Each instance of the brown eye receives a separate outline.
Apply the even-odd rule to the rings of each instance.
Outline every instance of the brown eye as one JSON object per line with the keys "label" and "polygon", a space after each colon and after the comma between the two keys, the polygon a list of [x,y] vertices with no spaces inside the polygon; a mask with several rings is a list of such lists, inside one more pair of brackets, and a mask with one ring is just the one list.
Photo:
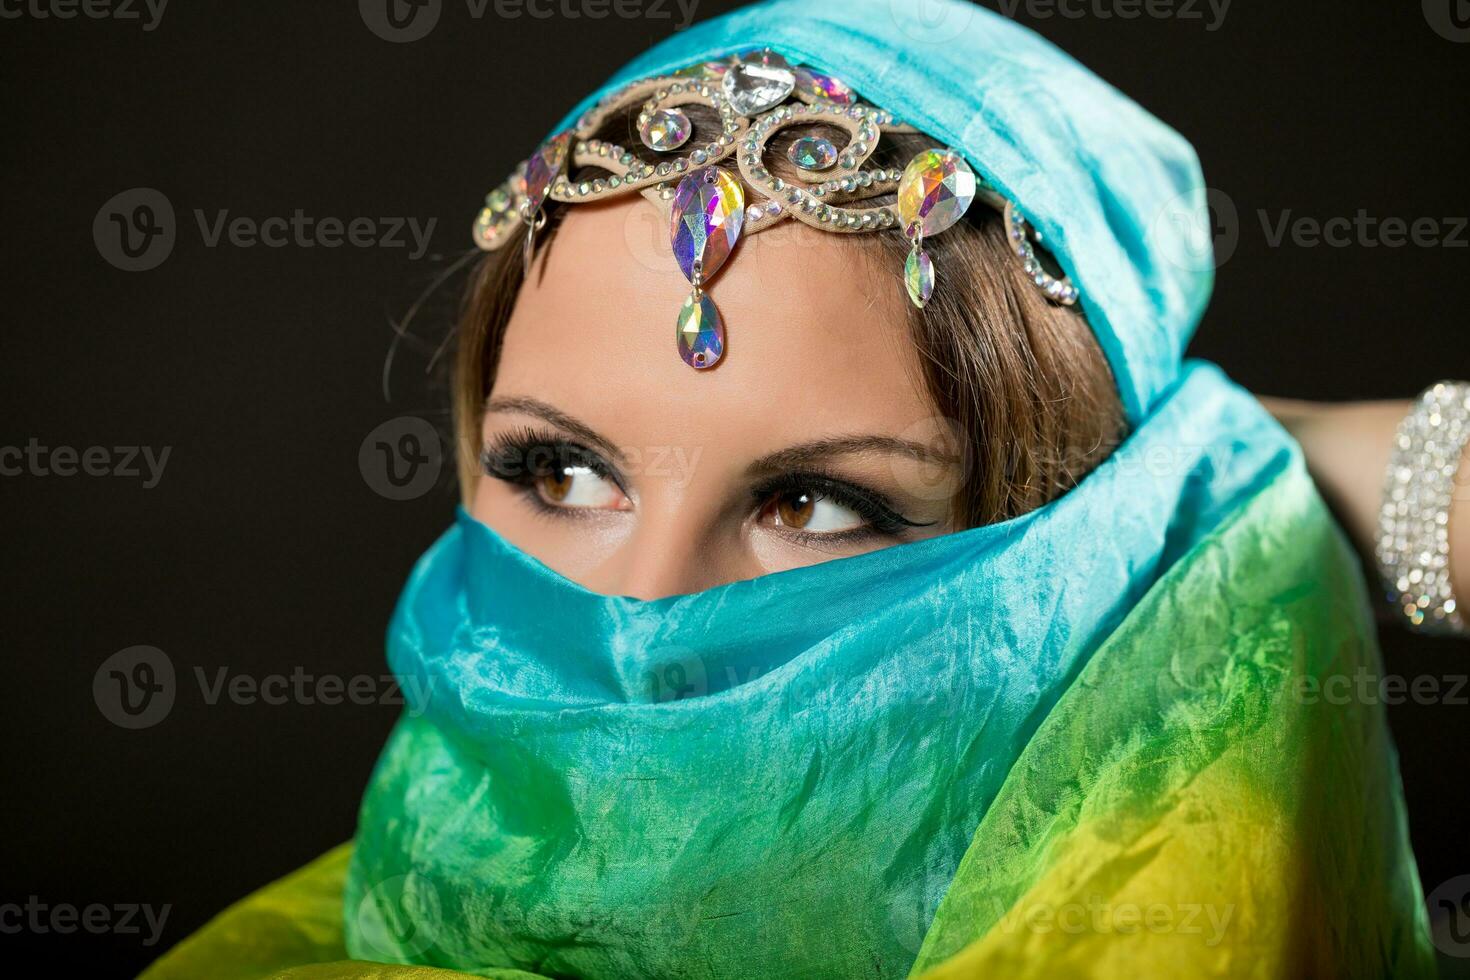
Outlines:
{"label": "brown eye", "polygon": [[571,468],[567,467],[556,467],[550,472],[540,477],[538,482],[543,496],[552,502],[559,503],[565,501],[572,488],[575,476]]}
{"label": "brown eye", "polygon": [[780,525],[795,528],[805,528],[813,515],[817,499],[809,493],[788,493],[779,497],[775,503],[776,516]]}

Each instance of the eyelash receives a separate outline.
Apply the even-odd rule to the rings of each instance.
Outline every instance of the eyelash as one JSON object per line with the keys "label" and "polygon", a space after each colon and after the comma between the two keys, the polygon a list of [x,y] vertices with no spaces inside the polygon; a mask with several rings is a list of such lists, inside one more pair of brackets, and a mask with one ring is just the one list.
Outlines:
{"label": "eyelash", "polygon": [[856,512],[865,524],[845,531],[809,532],[793,529],[786,532],[794,536],[834,542],[860,539],[873,536],[891,536],[909,528],[925,526],[921,523],[909,520],[897,512],[882,494],[819,472],[812,471],[783,474],[752,488],[752,497],[755,507],[760,508],[782,496],[810,493]]}
{"label": "eyelash", "polygon": [[[504,434],[483,448],[480,457],[482,472],[517,488],[540,510],[558,516],[582,516],[576,508],[557,507],[545,502],[535,490],[535,481],[549,474],[549,463],[584,467],[617,485],[626,496],[624,482],[608,462],[589,448],[548,432],[523,427]],[[752,505],[758,512],[772,501],[786,495],[811,493],[856,512],[865,524],[845,531],[807,532],[797,529],[784,530],[791,537],[834,543],[876,536],[892,536],[908,528],[928,526],[901,516],[881,494],[817,471],[787,473],[763,482],[752,489]]]}
{"label": "eyelash", "polygon": [[600,477],[614,483],[626,496],[626,489],[621,478],[603,458],[585,446],[555,435],[528,428],[522,428],[503,434],[482,449],[479,459],[483,473],[517,488],[525,498],[542,511],[558,516],[585,516],[581,509],[559,507],[546,503],[536,491],[535,481],[550,474],[553,465],[585,467]]}

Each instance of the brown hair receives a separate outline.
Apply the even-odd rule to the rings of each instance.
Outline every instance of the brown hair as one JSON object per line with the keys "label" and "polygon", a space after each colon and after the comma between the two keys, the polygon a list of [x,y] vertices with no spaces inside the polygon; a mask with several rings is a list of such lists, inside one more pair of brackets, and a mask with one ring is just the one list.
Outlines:
{"label": "brown hair", "polygon": [[[1081,313],[1049,303],[1030,281],[1011,252],[1000,215],[978,200],[959,225],[924,242],[943,279],[923,310],[910,306],[910,324],[926,387],[938,415],[948,420],[963,451],[963,482],[952,508],[960,526],[976,526],[1023,514],[1065,492],[1108,455],[1124,433],[1124,417],[1110,369]],[[458,329],[454,408],[461,491],[467,501],[479,476],[478,457],[483,408],[493,385],[502,339],[522,276],[521,248],[517,242],[485,255],[472,275]],[[920,134],[885,133],[867,165],[900,170],[914,154],[936,144]],[[790,176],[784,150],[802,135],[821,135],[840,147],[847,133],[829,125],[781,129],[768,143],[767,166],[777,175]],[[899,233],[833,236],[859,242],[894,275],[896,290],[907,242]],[[596,136],[645,155],[630,116],[609,121]],[[696,125],[691,145],[700,143],[700,132],[719,131],[713,113],[693,104],[681,107]],[[547,225],[537,237],[537,249],[547,247],[567,206],[549,203]]]}

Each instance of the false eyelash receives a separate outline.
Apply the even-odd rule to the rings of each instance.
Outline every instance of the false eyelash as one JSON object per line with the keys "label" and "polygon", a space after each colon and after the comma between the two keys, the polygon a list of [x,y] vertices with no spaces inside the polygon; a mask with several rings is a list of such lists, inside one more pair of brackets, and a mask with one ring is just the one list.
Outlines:
{"label": "false eyelash", "polygon": [[585,467],[600,477],[611,481],[627,492],[620,477],[606,460],[589,448],[549,431],[523,427],[501,434],[483,447],[480,456],[481,469],[487,475],[508,483],[529,487],[536,479],[548,475],[553,464]]}
{"label": "false eyelash", "polygon": [[807,533],[832,542],[847,537],[857,538],[872,533],[892,535],[907,528],[931,526],[933,522],[916,522],[903,517],[881,493],[819,472],[794,472],[779,475],[753,488],[752,493],[758,507],[777,496],[805,491],[815,492],[821,496],[853,510],[866,522],[862,527],[840,532]]}

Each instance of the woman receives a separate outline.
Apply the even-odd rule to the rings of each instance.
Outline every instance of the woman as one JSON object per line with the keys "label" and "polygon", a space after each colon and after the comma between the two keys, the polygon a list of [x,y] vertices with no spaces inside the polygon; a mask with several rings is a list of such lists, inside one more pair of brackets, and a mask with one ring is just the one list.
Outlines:
{"label": "woman", "polygon": [[722,977],[727,976],[1428,975],[1433,969],[1390,744],[1377,705],[1323,700],[1320,684],[1376,664],[1363,588],[1294,444],[1261,407],[1214,368],[1179,360],[1209,292],[1209,276],[1167,261],[1185,230],[1154,218],[1203,186],[1188,144],[1050,46],[1012,23],[958,3],[926,28],[879,0],[786,1],[751,7],[663,42],[593,93],[488,200],[474,231],[485,250],[458,336],[457,417],[464,510],[413,572],[389,632],[389,662],[427,693],[393,732],[363,801],[356,840],[238,904],[153,966],[148,976]]}

